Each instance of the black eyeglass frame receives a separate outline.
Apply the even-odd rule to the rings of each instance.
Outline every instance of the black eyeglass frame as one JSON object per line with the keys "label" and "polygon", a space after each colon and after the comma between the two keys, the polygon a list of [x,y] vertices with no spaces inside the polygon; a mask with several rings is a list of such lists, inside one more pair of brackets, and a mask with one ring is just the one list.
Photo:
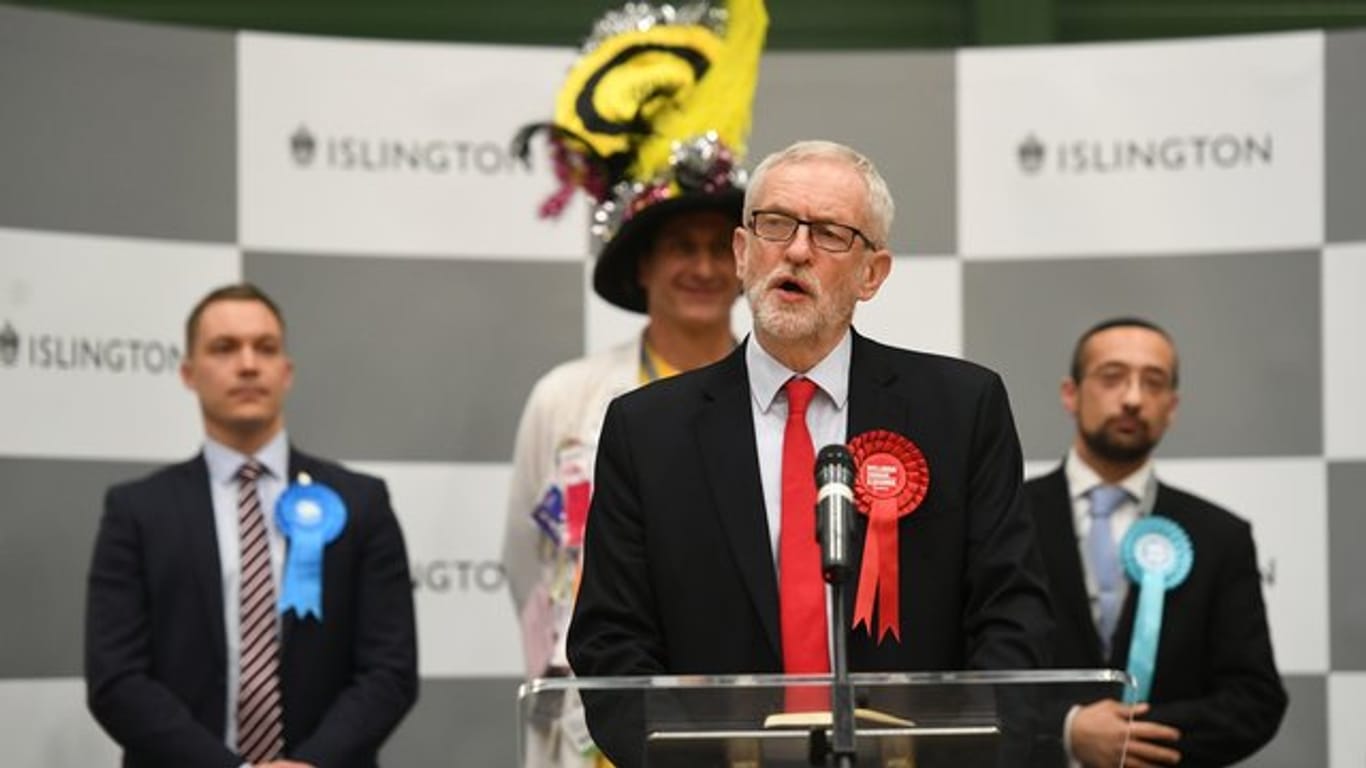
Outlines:
{"label": "black eyeglass frame", "polygon": [[[834,227],[850,231],[852,235],[862,240],[871,249],[876,250],[880,247],[856,227],[836,222],[804,220],[782,211],[759,209],[750,212],[747,229],[757,237],[767,242],[788,243],[795,239],[798,231],[802,225],[807,226],[809,238],[813,225],[820,225],[826,227]],[[791,234],[785,238],[773,238],[762,235],[757,231],[756,218],[761,215],[779,216],[794,222]],[[812,245],[824,251],[834,253],[846,253],[852,250],[855,242],[853,237],[850,237],[848,246],[842,249],[832,249],[819,245],[812,236],[811,241]]]}

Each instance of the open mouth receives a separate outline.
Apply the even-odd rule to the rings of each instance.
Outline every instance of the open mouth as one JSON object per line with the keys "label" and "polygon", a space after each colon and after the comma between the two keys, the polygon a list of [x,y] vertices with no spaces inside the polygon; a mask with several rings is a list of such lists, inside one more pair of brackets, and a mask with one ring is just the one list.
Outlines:
{"label": "open mouth", "polygon": [[777,292],[786,298],[793,299],[812,296],[810,289],[804,283],[797,279],[792,277],[782,277],[774,280],[771,284],[771,289]]}

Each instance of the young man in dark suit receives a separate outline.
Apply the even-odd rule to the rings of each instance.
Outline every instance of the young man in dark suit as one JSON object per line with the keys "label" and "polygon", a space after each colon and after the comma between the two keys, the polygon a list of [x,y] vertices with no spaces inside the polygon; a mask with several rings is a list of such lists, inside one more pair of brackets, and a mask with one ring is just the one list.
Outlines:
{"label": "young man in dark suit", "polygon": [[251,284],[220,287],[200,301],[188,318],[182,380],[198,396],[206,433],[204,450],[193,458],[109,490],[91,562],[86,617],[85,662],[89,709],[123,750],[125,766],[272,766],[276,768],[375,766],[378,749],[417,698],[414,614],[404,541],[383,482],[294,450],[286,439],[283,405],[294,375],[280,313],[272,300]]}
{"label": "young man in dark suit", "polygon": [[1057,626],[1053,663],[1061,668],[1137,668],[1130,657],[1139,589],[1123,568],[1125,534],[1140,521],[1154,516],[1173,521],[1189,537],[1190,573],[1165,593],[1149,697],[1129,705],[1112,700],[1081,702],[1066,711],[1061,727],[1070,758],[1084,765],[1118,765],[1128,736],[1127,765],[1223,766],[1246,758],[1273,738],[1288,702],[1274,662],[1250,524],[1213,504],[1157,481],[1151,454],[1177,413],[1179,375],[1177,354],[1170,336],[1155,324],[1138,318],[1115,318],[1093,326],[1076,342],[1070,374],[1061,383],[1061,403],[1077,422],[1076,438],[1061,468],[1026,485],[1052,592]]}
{"label": "young man in dark suit", "polygon": [[[582,578],[567,649],[575,673],[588,676],[714,673],[828,672],[830,630],[847,633],[851,670],[1027,669],[1042,664],[1050,616],[1033,532],[1023,505],[1021,454],[1004,387],[996,374],[963,361],[886,347],[859,335],[850,327],[855,304],[873,298],[893,266],[887,240],[894,208],[885,183],[867,158],[849,148],[826,142],[802,142],[769,157],[755,170],[734,240],[737,265],[754,318],[754,333],[731,355],[711,366],[645,387],[612,402],[602,427]],[[815,537],[813,450],[881,429],[904,460],[901,469],[914,475],[914,455],[922,455],[928,478],[910,478],[925,494],[894,523],[898,568],[896,611],[874,613],[868,626],[851,630],[849,617],[828,618]],[[859,514],[852,540],[860,551],[868,524]]]}

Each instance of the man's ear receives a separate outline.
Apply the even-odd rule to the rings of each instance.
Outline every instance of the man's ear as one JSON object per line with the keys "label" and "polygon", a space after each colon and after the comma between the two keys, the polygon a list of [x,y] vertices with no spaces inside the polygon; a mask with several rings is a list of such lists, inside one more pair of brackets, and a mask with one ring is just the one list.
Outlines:
{"label": "man's ear", "polygon": [[746,270],[747,258],[748,232],[744,227],[737,226],[734,230],[732,236],[732,247],[736,268],[736,273],[742,280]]}
{"label": "man's ear", "polygon": [[1075,417],[1077,412],[1077,405],[1078,383],[1069,375],[1063,377],[1060,384],[1060,398],[1063,408],[1071,415]]}
{"label": "man's ear", "polygon": [[194,389],[193,380],[193,367],[192,358],[187,356],[182,359],[178,369],[180,379],[185,387],[192,390]]}
{"label": "man's ear", "polygon": [[862,267],[862,273],[860,278],[858,298],[862,301],[868,301],[874,298],[881,286],[890,274],[892,268],[893,260],[890,252],[885,249],[879,249],[868,257]]}

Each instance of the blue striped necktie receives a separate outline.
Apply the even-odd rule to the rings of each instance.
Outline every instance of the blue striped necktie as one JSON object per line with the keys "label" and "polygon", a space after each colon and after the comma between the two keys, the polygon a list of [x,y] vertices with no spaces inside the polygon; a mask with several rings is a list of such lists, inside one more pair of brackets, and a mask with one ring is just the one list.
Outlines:
{"label": "blue striped necktie", "polygon": [[1089,492],[1091,524],[1086,540],[1086,548],[1091,569],[1097,585],[1099,609],[1097,629],[1101,642],[1103,658],[1110,659],[1112,637],[1118,621],[1124,592],[1123,573],[1117,546],[1114,540],[1111,523],[1112,514],[1128,497],[1128,493],[1122,487],[1111,485],[1099,485]]}

